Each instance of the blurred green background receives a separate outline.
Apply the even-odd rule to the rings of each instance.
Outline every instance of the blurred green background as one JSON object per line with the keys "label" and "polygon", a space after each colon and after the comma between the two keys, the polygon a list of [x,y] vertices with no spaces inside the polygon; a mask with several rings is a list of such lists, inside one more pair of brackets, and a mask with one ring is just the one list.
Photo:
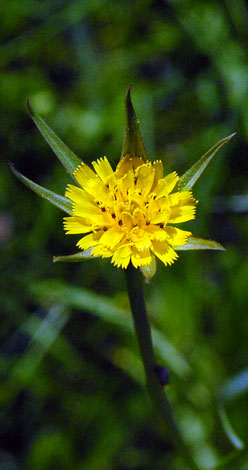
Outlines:
{"label": "blurred green background", "polygon": [[88,163],[106,154],[114,166],[120,155],[125,129],[124,92],[129,83],[134,83],[133,99],[150,159],[162,158],[167,173],[175,169],[180,175],[218,140],[236,131],[237,135],[216,157],[194,188],[194,194],[199,201],[196,220],[184,225],[197,236],[215,239],[227,248],[226,252],[181,252],[179,260],[169,269],[159,263],[157,274],[145,289],[158,363],[169,366],[171,378],[168,394],[185,437],[200,468],[215,468],[248,470],[248,454],[242,444],[248,441],[248,351],[247,346],[248,328],[247,305],[248,295],[247,222],[248,200],[248,3],[242,0],[199,1],[187,0],[70,0],[13,0],[0,4],[1,45],[0,50],[1,150],[0,193],[1,295],[0,470],[186,470],[185,465],[160,426],[145,390],[143,372],[133,331],[123,273],[105,260],[93,260],[83,264],[52,264],[52,255],[73,254],[78,236],[65,237],[62,224],[63,214],[23,186],[10,172],[7,163],[12,161],[18,170],[41,185],[63,194],[69,179],[27,114],[25,102],[28,97],[33,106],[76,154]]}

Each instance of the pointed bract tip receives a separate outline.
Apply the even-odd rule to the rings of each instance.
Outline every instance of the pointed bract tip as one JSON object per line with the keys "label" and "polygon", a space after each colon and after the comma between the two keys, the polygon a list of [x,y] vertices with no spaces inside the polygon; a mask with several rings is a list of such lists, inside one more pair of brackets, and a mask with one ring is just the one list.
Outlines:
{"label": "pointed bract tip", "polygon": [[8,165],[10,169],[15,176],[18,176],[19,173],[16,169],[13,163],[12,162],[8,162]]}
{"label": "pointed bract tip", "polygon": [[29,98],[28,100],[27,98],[26,103],[27,109],[29,113],[31,116],[32,117],[34,113],[32,108],[31,105]]}
{"label": "pointed bract tip", "polygon": [[136,157],[136,156],[140,157],[144,160],[148,160],[148,156],[147,156],[143,141],[139,127],[139,120],[137,119],[135,111],[132,103],[131,96],[131,90],[134,84],[130,84],[127,88],[125,95],[126,122],[126,133],[123,145],[122,152],[121,156],[128,155],[132,157]]}
{"label": "pointed bract tip", "polygon": [[133,86],[133,84],[130,84],[127,88],[125,95],[126,118],[126,120],[127,128],[133,130],[134,133],[137,128],[137,119],[133,106],[131,98],[131,90]]}
{"label": "pointed bract tip", "polygon": [[125,97],[125,103],[127,99],[131,99],[131,89],[133,88],[134,84],[130,84],[127,88],[126,90]]}
{"label": "pointed bract tip", "polygon": [[18,178],[19,175],[17,170],[15,168],[14,164],[12,162],[8,162],[8,166],[9,166],[11,172]]}
{"label": "pointed bract tip", "polygon": [[218,249],[217,247],[216,250],[223,251],[227,251],[227,249],[220,244],[219,245]]}

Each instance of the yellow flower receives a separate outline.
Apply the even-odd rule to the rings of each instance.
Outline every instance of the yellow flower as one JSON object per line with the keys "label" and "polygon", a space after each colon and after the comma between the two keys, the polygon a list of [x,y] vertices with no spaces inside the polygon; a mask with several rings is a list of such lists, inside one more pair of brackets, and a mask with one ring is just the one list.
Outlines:
{"label": "yellow flower", "polygon": [[67,233],[85,235],[76,243],[82,251],[71,255],[54,257],[54,261],[79,262],[87,260],[93,257],[111,258],[111,262],[118,267],[127,268],[130,262],[136,269],[140,267],[147,281],[151,279],[156,271],[155,257],[159,258],[165,265],[170,265],[177,259],[179,250],[225,250],[220,244],[214,241],[191,236],[191,232],[179,229],[173,225],[195,218],[196,202],[191,193],[191,189],[221,147],[231,140],[234,134],[220,140],[195,163],[179,178],[176,172],[163,177],[163,165],[161,161],[149,162],[130,95],[131,84],[125,94],[126,122],[126,132],[120,160],[115,171],[111,167],[106,157],[93,162],[92,170],[76,156],[31,107],[29,101],[27,104],[30,115],[51,148],[78,185],[69,184],[64,197],[38,185],[11,167],[14,174],[33,191],[69,215],[65,220],[64,226]]}
{"label": "yellow flower", "polygon": [[126,268],[131,262],[135,268],[150,265],[153,254],[166,265],[170,265],[177,259],[178,255],[172,247],[186,244],[192,232],[182,230],[172,225],[190,220],[195,217],[195,209],[196,203],[190,191],[180,191],[172,192],[180,179],[175,171],[163,177],[163,165],[161,161],[150,162],[138,157],[133,157],[126,155],[121,158],[114,172],[106,157],[92,163],[94,171],[83,163],[74,171],[74,176],[80,187],[70,184],[67,188],[65,196],[73,202],[73,216],[64,218],[64,226],[67,234],[85,234],[77,243],[81,250],[92,249],[91,256],[110,257],[113,264],[118,267]]}

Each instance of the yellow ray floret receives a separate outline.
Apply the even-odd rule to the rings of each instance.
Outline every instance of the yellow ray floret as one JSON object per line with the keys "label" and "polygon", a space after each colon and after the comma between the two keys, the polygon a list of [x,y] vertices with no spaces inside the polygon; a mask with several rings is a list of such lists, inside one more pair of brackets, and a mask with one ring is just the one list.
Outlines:
{"label": "yellow ray floret", "polygon": [[110,177],[113,173],[113,171],[111,166],[106,157],[98,159],[96,162],[92,162],[92,166],[94,167],[95,171],[100,178],[104,183],[108,183],[109,176]]}
{"label": "yellow ray floret", "polygon": [[67,234],[85,234],[77,243],[80,249],[85,250],[92,248],[92,256],[109,257],[115,266],[126,269],[130,262],[136,268],[149,265],[152,261],[152,255],[157,256],[166,266],[171,264],[179,257],[172,247],[186,244],[191,233],[170,225],[171,224],[184,222],[194,218],[196,202],[190,191],[176,192],[172,193],[179,179],[175,171],[163,177],[163,165],[161,161],[151,162],[145,162],[139,157],[132,158],[128,154],[121,159],[114,172],[106,157],[99,159],[92,164],[94,171],[82,162],[73,175],[80,186],[68,185],[65,196],[73,202],[73,216],[64,218],[64,227]]}

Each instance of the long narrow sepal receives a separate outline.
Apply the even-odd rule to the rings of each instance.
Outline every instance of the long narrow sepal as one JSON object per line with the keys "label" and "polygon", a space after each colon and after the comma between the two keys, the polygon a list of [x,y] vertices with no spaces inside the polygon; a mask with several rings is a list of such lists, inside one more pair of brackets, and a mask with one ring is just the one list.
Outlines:
{"label": "long narrow sepal", "polygon": [[139,121],[136,116],[132,103],[131,98],[131,89],[133,85],[130,85],[127,89],[125,97],[126,121],[126,132],[122,150],[121,156],[129,155],[132,157],[140,157],[144,160],[148,160],[148,158],[143,141],[139,126]]}
{"label": "long narrow sepal", "polygon": [[63,196],[57,194],[35,183],[23,175],[15,169],[13,165],[10,165],[10,167],[15,176],[30,189],[40,196],[41,197],[47,200],[52,204],[60,209],[66,213],[70,215],[72,215],[72,203],[70,200]]}
{"label": "long narrow sepal", "polygon": [[188,170],[181,176],[178,185],[179,191],[187,191],[191,189],[201,175],[220,148],[224,145],[229,142],[236,133],[234,133],[229,136],[223,139],[218,142],[212,147]]}
{"label": "long narrow sepal", "polygon": [[29,100],[27,100],[27,106],[29,113],[31,117],[43,136],[46,141],[55,154],[61,162],[70,175],[73,176],[74,172],[82,162],[66,145],[54,132],[40,116],[35,112],[33,110],[30,104]]}
{"label": "long narrow sepal", "polygon": [[214,241],[210,240],[203,239],[195,237],[190,237],[185,245],[177,246],[173,246],[173,247],[176,251],[193,250],[215,250],[226,251],[224,247],[220,244]]}
{"label": "long narrow sepal", "polygon": [[97,258],[97,256],[91,256],[92,248],[89,249],[72,255],[64,256],[55,256],[53,257],[53,261],[54,263],[59,262],[80,262],[87,261],[91,259]]}

